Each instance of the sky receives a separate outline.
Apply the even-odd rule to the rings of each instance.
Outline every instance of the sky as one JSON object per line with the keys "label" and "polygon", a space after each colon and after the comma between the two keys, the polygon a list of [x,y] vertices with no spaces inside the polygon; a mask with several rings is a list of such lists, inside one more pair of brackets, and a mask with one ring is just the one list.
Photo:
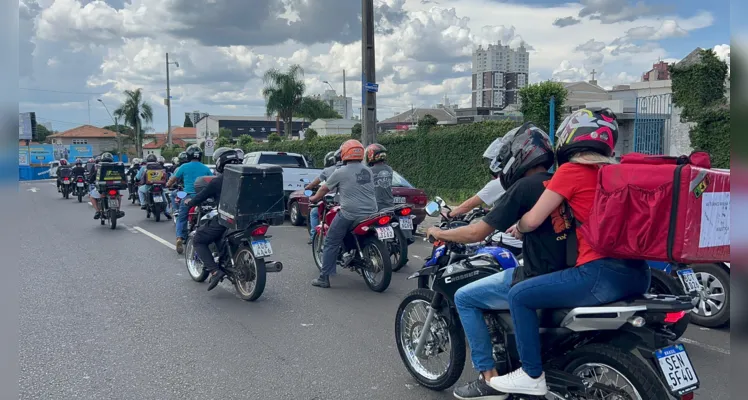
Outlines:
{"label": "sky", "polygon": [[[345,70],[347,95],[353,97],[354,114],[358,114],[361,101],[361,1],[353,0],[19,0],[20,112],[35,111],[38,122],[51,123],[53,130],[62,131],[88,123],[99,126],[113,123],[99,99],[112,111],[123,101],[123,90],[141,88],[154,110],[153,132],[163,132],[167,129],[165,52],[180,66],[171,66],[172,126],[182,126],[184,113],[197,110],[215,115],[265,115],[262,75],[270,68],[285,69],[296,63],[303,67],[308,96],[330,89],[325,80],[341,95]],[[533,0],[375,0],[375,43],[378,91],[376,116],[381,120],[415,107],[430,107],[448,98],[453,105],[470,105],[471,55],[475,46],[499,43],[515,47],[524,42],[530,50],[530,82],[589,80],[593,68],[599,84],[604,87],[635,82],[659,60],[676,62],[697,47],[712,48],[729,63],[730,39],[729,1],[663,0],[581,0],[577,2]]]}

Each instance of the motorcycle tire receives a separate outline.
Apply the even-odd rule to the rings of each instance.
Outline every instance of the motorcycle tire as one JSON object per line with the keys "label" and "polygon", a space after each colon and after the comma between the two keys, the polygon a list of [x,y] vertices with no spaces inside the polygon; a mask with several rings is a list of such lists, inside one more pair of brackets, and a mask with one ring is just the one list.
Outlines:
{"label": "motorcycle tire", "polygon": [[83,202],[82,201],[82,196],[83,198],[82,194],[79,193],[77,196],[79,203]]}
{"label": "motorcycle tire", "polygon": [[[290,207],[289,214],[289,218],[292,225],[296,226],[300,226],[304,225],[304,218],[301,214],[300,207],[298,201],[294,201]],[[311,213],[314,210],[310,210]]]}
{"label": "motorcycle tire", "polygon": [[69,199],[69,191],[65,190],[64,189],[63,196],[65,199]]}
{"label": "motorcycle tire", "polygon": [[111,210],[108,210],[109,215],[108,220],[109,220],[110,228],[112,230],[116,229],[117,223],[118,214],[117,210],[113,209],[109,209]]}
{"label": "motorcycle tire", "polygon": [[322,248],[324,241],[324,237],[320,232],[314,235],[312,246],[313,259],[320,273],[322,270],[322,261],[323,255]]}
{"label": "motorcycle tire", "polygon": [[156,222],[160,222],[161,218],[162,211],[160,207],[161,206],[156,205],[155,207],[154,205],[154,217]]}
{"label": "motorcycle tire", "polygon": [[234,283],[236,291],[241,299],[247,301],[255,301],[261,296],[264,291],[266,280],[266,271],[264,259],[255,257],[250,247],[240,246],[234,256],[234,265],[238,268],[251,268],[246,266],[240,266],[242,255],[247,254],[253,262],[253,267],[245,272],[254,275],[255,282],[253,287],[251,290],[247,290],[241,286],[240,280],[238,276],[234,276]]}
{"label": "motorcycle tire", "polygon": [[400,357],[406,368],[419,384],[434,391],[441,391],[454,385],[459,379],[463,372],[466,358],[466,346],[465,337],[459,325],[449,323],[450,318],[439,317],[444,319],[447,326],[447,332],[451,346],[450,351],[450,358],[447,370],[441,375],[433,379],[427,377],[419,373],[423,369],[411,364],[411,360],[415,361],[420,358],[411,359],[409,355],[414,354],[418,332],[409,333],[410,344],[407,349],[403,339],[404,320],[403,313],[409,304],[416,301],[430,304],[433,299],[435,292],[427,289],[417,289],[410,292],[400,304],[396,313],[395,326],[395,339]]}
{"label": "motorcycle tire", "polygon": [[[190,234],[185,244],[185,249],[184,253],[185,259],[185,264],[187,268],[189,275],[193,281],[200,282],[204,282],[210,274],[203,268],[202,262],[198,260],[195,253],[194,244],[194,234]],[[190,264],[191,260],[194,264],[192,268],[191,268]]]}
{"label": "motorcycle tire", "polygon": [[[713,328],[724,326],[730,322],[730,297],[731,293],[730,282],[730,274],[721,265],[715,264],[694,264],[692,268],[698,279],[700,284],[710,291],[713,296],[715,287],[725,297],[721,308],[716,312],[709,316],[701,314],[695,310],[689,314],[691,315],[691,321],[695,324],[706,327]],[[701,302],[697,307],[701,307]]]}
{"label": "motorcycle tire", "polygon": [[658,400],[670,398],[670,394],[666,389],[663,382],[657,376],[655,370],[648,365],[642,360],[630,353],[608,344],[602,343],[594,343],[583,346],[572,351],[565,359],[564,371],[577,376],[578,369],[586,365],[595,365],[599,367],[607,367],[622,374],[634,387],[643,400]]}
{"label": "motorcycle tire", "polygon": [[[362,268],[362,275],[367,286],[373,291],[381,293],[387,289],[390,283],[392,275],[392,268],[391,261],[387,247],[385,243],[373,236],[369,236],[362,241],[361,250],[364,254],[368,253],[367,249],[371,249],[380,255],[378,257],[382,265],[383,275],[381,282],[377,283],[371,281],[367,274],[368,267]],[[375,257],[364,257],[367,258],[363,261],[368,262]]]}
{"label": "motorcycle tire", "polygon": [[[649,293],[654,294],[677,295],[684,295],[686,294],[679,280],[676,278],[669,275],[664,271],[652,268],[651,269],[651,281]],[[677,335],[676,340],[684,334],[688,327],[692,313],[687,313],[684,317],[679,320],[676,324],[672,326],[671,331]]]}
{"label": "motorcycle tire", "polygon": [[390,251],[390,256],[393,273],[394,272],[398,271],[406,265],[408,261],[408,242],[405,236],[399,228],[394,228],[394,234],[395,238],[391,245],[391,249],[397,251],[397,256],[394,255],[392,251]]}

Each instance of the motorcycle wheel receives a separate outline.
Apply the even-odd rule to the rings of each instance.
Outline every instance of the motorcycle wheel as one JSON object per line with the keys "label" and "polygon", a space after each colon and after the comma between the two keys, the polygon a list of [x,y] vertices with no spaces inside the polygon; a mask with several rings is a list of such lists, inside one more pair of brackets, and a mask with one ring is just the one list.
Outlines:
{"label": "motorcycle wheel", "polygon": [[313,258],[315,263],[317,267],[320,272],[322,271],[322,267],[323,247],[324,238],[321,233],[317,233],[314,237],[312,245]]}
{"label": "motorcycle wheel", "polygon": [[107,211],[109,212],[108,220],[110,225],[110,229],[112,229],[112,230],[116,229],[117,223],[117,219],[118,215],[117,210],[113,209],[111,209]]}
{"label": "motorcycle wheel", "polygon": [[[685,292],[679,280],[669,275],[664,271],[656,269],[651,269],[651,281],[649,293],[654,294],[679,295],[685,295]],[[676,340],[684,334],[688,327],[692,313],[688,313],[676,323],[672,326],[671,330],[677,335]]]}
{"label": "motorcycle wheel", "polygon": [[160,206],[158,205],[154,205],[154,217],[156,222],[160,222],[161,218],[162,211]]}
{"label": "motorcycle wheel", "polygon": [[83,202],[82,201],[82,198],[83,196],[80,192],[77,196],[79,203]]}
{"label": "motorcycle wheel", "polygon": [[[289,218],[292,225],[296,226],[300,226],[304,225],[304,219],[301,214],[300,207],[298,201],[294,201],[291,205],[289,212]],[[311,209],[310,212],[314,212]]]}
{"label": "motorcycle wheel", "polygon": [[63,195],[64,199],[69,199],[69,191],[65,189],[63,189]]}
{"label": "motorcycle wheel", "polygon": [[185,251],[184,253],[186,266],[191,279],[197,282],[204,282],[207,278],[209,274],[204,268],[203,264],[197,257],[194,247],[194,234],[190,234],[185,245]]}
{"label": "motorcycle wheel", "polygon": [[[615,381],[617,389],[626,391],[632,400],[655,400],[668,399],[670,395],[652,368],[630,353],[613,346],[603,343],[593,343],[579,348],[573,351],[567,356],[564,371],[589,381],[605,385]],[[604,376],[611,372],[618,375],[617,379]],[[621,386],[628,385],[628,389]]]}
{"label": "motorcycle wheel", "polygon": [[[410,292],[400,304],[396,313],[395,326],[395,338],[399,354],[406,368],[419,384],[431,390],[440,391],[453,386],[459,379],[463,372],[466,356],[466,346],[464,334],[458,326],[449,323],[449,319],[437,313],[432,324],[432,329],[436,326],[437,337],[431,337],[424,351],[430,352],[425,358],[416,356],[415,351],[422,328],[435,292],[427,289],[417,289]],[[444,363],[448,367],[443,371],[432,372],[424,366],[424,362],[444,354],[449,357]],[[449,351],[445,350],[445,345],[449,345]]]}
{"label": "motorcycle wheel", "polygon": [[[362,241],[361,251],[364,255],[364,261],[365,265],[362,269],[362,275],[366,284],[372,291],[383,293],[388,287],[390,283],[392,274],[392,267],[386,244],[373,236],[369,236]],[[372,270],[377,270],[377,274],[382,273],[381,280],[375,280],[374,274]]]}
{"label": "motorcycle wheel", "polygon": [[266,274],[265,263],[263,259],[255,257],[250,247],[240,246],[234,257],[234,264],[236,269],[241,269],[240,276],[235,276],[234,283],[237,292],[242,300],[249,301],[255,301],[261,296],[264,290],[266,282]]}
{"label": "motorcycle wheel", "polygon": [[399,228],[393,228],[395,239],[390,243],[389,250],[391,263],[393,272],[398,271],[408,263],[408,244],[407,240],[402,232]]}

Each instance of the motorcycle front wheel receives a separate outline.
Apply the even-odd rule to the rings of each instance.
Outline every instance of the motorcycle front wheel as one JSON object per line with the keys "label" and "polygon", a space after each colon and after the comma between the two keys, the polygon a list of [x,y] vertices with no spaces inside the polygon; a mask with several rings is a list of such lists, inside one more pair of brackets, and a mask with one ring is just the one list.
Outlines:
{"label": "motorcycle front wheel", "polygon": [[197,282],[204,282],[207,278],[209,274],[204,268],[202,261],[197,256],[194,246],[194,234],[190,234],[185,245],[185,249],[184,253],[186,266],[191,279]]}
{"label": "motorcycle front wheel", "polygon": [[264,290],[266,282],[266,274],[265,263],[263,259],[255,257],[250,247],[240,246],[234,257],[234,267],[238,272],[235,277],[234,282],[237,292],[242,300],[249,301],[255,301],[261,296]]}
{"label": "motorcycle front wheel", "polygon": [[439,391],[446,389],[454,385],[459,379],[463,372],[466,356],[466,347],[464,334],[458,326],[450,323],[449,319],[437,313],[432,323],[422,357],[416,355],[416,348],[435,292],[427,289],[417,289],[410,292],[400,304],[396,313],[395,326],[395,338],[399,354],[407,370],[417,381],[421,385],[432,390]]}
{"label": "motorcycle front wheel", "polygon": [[386,244],[374,236],[370,236],[363,239],[361,245],[361,249],[364,259],[359,261],[364,263],[362,270],[362,275],[367,286],[372,290],[376,292],[384,292],[388,287],[390,283],[392,274],[392,266],[388,250]]}
{"label": "motorcycle front wheel", "polygon": [[322,271],[322,265],[323,249],[324,237],[322,233],[316,233],[314,236],[312,246],[313,258],[315,263],[317,267],[320,272]]}

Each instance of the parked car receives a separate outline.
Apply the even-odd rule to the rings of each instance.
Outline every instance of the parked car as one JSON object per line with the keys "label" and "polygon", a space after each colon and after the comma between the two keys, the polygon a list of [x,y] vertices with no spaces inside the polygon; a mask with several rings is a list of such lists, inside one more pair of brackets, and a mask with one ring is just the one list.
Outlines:
{"label": "parked car", "polygon": [[[425,191],[416,188],[397,172],[393,171],[392,191],[394,198],[396,204],[409,204],[413,205],[413,209],[412,214],[416,216],[413,222],[413,231],[417,231],[417,226],[425,219],[426,213],[424,208],[428,199]],[[291,192],[287,204],[287,208],[292,224],[299,226],[304,225],[309,213],[309,206],[308,197],[304,195],[304,189]]]}

